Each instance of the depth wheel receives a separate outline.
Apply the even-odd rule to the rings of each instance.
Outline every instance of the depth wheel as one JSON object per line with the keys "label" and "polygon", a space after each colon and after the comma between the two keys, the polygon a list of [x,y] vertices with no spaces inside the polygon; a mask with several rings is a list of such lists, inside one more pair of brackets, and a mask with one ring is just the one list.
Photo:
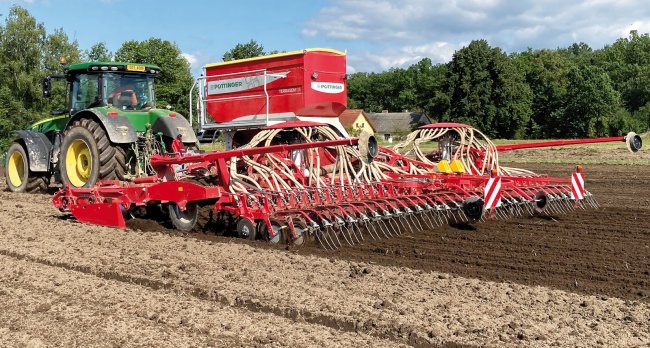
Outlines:
{"label": "depth wheel", "polygon": [[124,179],[126,170],[126,153],[124,149],[111,143],[105,131],[100,124],[90,119],[82,119],[73,122],[72,126],[66,131],[62,143],[59,160],[61,179],[64,186],[68,184],[74,187],[91,187],[99,180]]}
{"label": "depth wheel", "polygon": [[26,192],[33,193],[46,191],[49,185],[49,173],[43,173],[31,172],[29,169],[29,162],[25,149],[22,144],[16,142],[12,143],[7,152],[7,161],[5,171],[5,175],[8,188],[11,192]]}
{"label": "depth wheel", "polygon": [[191,203],[186,205],[186,210],[182,211],[175,203],[170,203],[168,207],[169,217],[171,221],[173,226],[177,229],[183,231],[191,231],[196,224],[198,217],[198,208],[195,203]]}

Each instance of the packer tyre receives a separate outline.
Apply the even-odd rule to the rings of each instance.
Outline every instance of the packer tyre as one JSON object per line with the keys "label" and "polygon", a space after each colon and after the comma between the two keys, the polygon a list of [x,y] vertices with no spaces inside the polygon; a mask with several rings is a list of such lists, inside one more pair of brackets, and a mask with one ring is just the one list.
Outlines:
{"label": "packer tyre", "polygon": [[65,133],[62,143],[59,158],[61,179],[64,186],[68,184],[74,187],[91,187],[99,180],[124,179],[126,169],[126,155],[124,149],[111,143],[104,129],[96,122],[90,119],[76,120]]}
{"label": "packer tyre", "polygon": [[198,208],[196,204],[186,204],[186,211],[181,211],[179,207],[175,203],[170,203],[168,207],[169,215],[171,222],[176,229],[183,231],[191,231],[196,224],[198,217]]}
{"label": "packer tyre", "polygon": [[483,210],[484,202],[481,198],[474,196],[466,199],[463,204],[463,210],[467,217],[473,220],[479,220],[483,214]]}
{"label": "packer tyre", "polygon": [[8,188],[11,192],[28,192],[32,193],[46,191],[49,185],[49,177],[48,173],[41,173],[31,172],[29,169],[29,161],[24,147],[18,142],[12,143],[7,152],[7,161],[5,171],[5,175]]}

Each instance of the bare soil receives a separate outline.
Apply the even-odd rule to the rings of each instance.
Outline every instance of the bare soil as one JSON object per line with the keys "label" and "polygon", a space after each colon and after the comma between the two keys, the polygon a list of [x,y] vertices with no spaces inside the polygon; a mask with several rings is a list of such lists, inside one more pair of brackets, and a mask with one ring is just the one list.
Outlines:
{"label": "bare soil", "polygon": [[[641,346],[650,344],[650,166],[586,166],[587,189],[596,195],[603,207],[564,216],[493,221],[471,227],[445,227],[406,235],[389,240],[372,241],[334,253],[311,246],[289,250],[208,234],[185,234],[173,232],[151,222],[135,221],[127,231],[82,224],[64,217],[51,205],[49,196],[0,192],[0,267],[0,346],[170,346],[461,346]],[[572,167],[558,164],[549,172],[548,165],[519,165],[539,172],[568,177]]]}

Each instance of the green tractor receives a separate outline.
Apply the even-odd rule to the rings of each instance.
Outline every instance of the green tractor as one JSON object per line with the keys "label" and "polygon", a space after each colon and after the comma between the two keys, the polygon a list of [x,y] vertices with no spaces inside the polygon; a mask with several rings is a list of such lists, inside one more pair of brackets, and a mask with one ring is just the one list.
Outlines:
{"label": "green tractor", "polygon": [[46,191],[53,176],[57,182],[75,187],[91,187],[99,180],[129,180],[152,173],[153,168],[148,165],[150,156],[170,152],[173,139],[179,139],[189,148],[195,147],[197,139],[188,121],[179,113],[166,109],[155,108],[154,79],[161,74],[160,68],[154,65],[113,62],[89,62],[66,66],[63,74],[49,76],[43,80],[43,92],[45,97],[51,97],[51,83],[53,79],[65,79],[67,92],[67,109],[62,112],[53,112],[52,117],[33,124],[29,129],[15,131],[16,137],[10,146],[6,155],[5,173],[8,189],[14,192],[29,192]]}

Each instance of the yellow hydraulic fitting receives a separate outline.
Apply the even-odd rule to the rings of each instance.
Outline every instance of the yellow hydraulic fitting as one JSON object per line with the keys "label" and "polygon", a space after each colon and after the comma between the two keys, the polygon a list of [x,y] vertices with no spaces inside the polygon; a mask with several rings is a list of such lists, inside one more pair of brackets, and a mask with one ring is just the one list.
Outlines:
{"label": "yellow hydraulic fitting", "polygon": [[452,161],[450,166],[452,171],[456,173],[464,173],[466,172],[463,164],[459,159],[456,159]]}
{"label": "yellow hydraulic fitting", "polygon": [[438,162],[437,166],[438,172],[448,174],[452,173],[452,170],[448,161],[446,160],[442,160]]}

